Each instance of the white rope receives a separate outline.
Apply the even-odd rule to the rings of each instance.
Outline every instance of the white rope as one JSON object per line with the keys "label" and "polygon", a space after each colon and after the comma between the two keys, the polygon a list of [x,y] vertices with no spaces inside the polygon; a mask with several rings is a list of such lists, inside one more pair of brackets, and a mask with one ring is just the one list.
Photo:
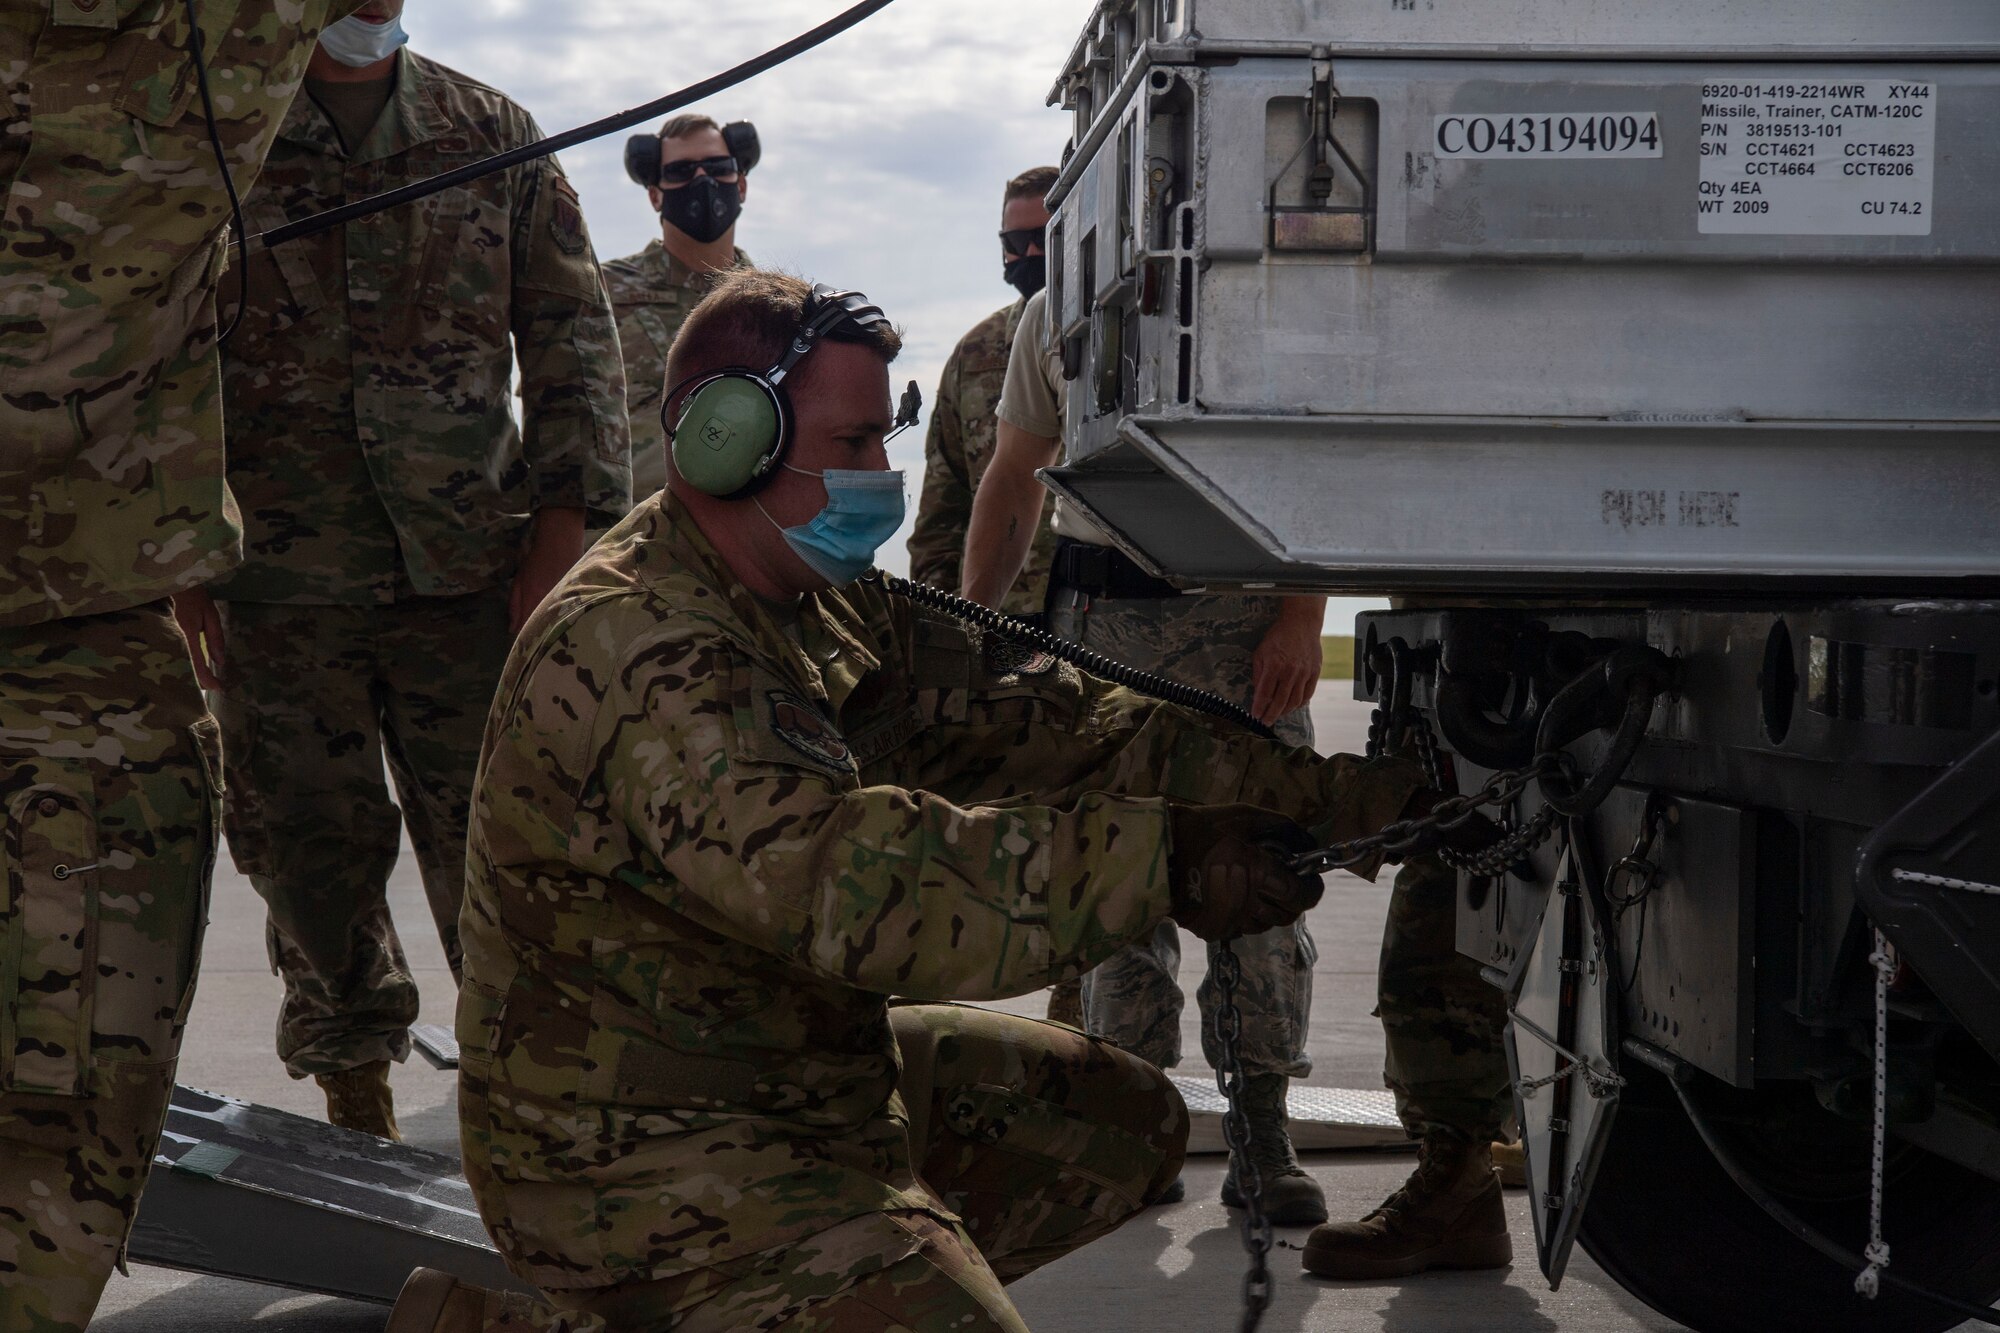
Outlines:
{"label": "white rope", "polygon": [[1892,877],[1898,881],[2000,896],[2000,885],[1991,884],[1901,869],[1892,870]]}
{"label": "white rope", "polygon": [[1545,1077],[1517,1082],[1515,1086],[1526,1097],[1543,1087],[1550,1086],[1567,1078],[1574,1073],[1581,1073],[1591,1096],[1601,1099],[1626,1086],[1628,1081],[1618,1074],[1597,1069],[1582,1057],[1572,1052],[1531,1020],[1514,1010],[1509,1013],[1517,1026],[1570,1062],[1569,1067]]}
{"label": "white rope", "polygon": [[1882,1226],[1887,1105],[1887,1035],[1889,986],[1898,965],[1893,948],[1881,930],[1874,931],[1874,950],[1868,957],[1876,972],[1873,1122],[1870,1190],[1870,1238],[1864,1252],[1868,1264],[1855,1278],[1854,1288],[1864,1299],[1877,1299],[1880,1287],[1879,1274],[1890,1265],[1890,1248],[1883,1237]]}
{"label": "white rope", "polygon": [[[1854,1289],[1866,1299],[1876,1299],[1880,1289],[1880,1273],[1891,1264],[1891,1251],[1882,1233],[1887,1102],[1887,1033],[1889,985],[1897,968],[1896,953],[1884,934],[1876,929],[1869,961],[1876,971],[1874,1081],[1870,1200],[1870,1240],[1863,1252],[1868,1264],[1855,1278]],[[1891,876],[1896,881],[1999,896],[2000,885],[1895,868]]]}

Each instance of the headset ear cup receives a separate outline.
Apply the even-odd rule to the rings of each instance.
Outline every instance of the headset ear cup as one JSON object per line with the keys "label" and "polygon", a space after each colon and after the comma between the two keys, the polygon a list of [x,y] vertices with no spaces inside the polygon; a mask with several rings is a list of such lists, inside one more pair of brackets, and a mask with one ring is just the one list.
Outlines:
{"label": "headset ear cup", "polygon": [[682,401],[680,413],[672,426],[672,456],[677,472],[698,491],[721,498],[740,498],[759,490],[777,468],[790,442],[790,410],[783,391],[752,371],[723,371],[697,382]]}
{"label": "headset ear cup", "polygon": [[724,126],[722,132],[725,142],[731,153],[737,160],[741,171],[747,174],[756,167],[761,158],[761,143],[755,126],[749,121],[736,121]]}
{"label": "headset ear cup", "polygon": [[636,184],[650,188],[658,185],[661,154],[660,140],[654,135],[646,134],[629,137],[624,147],[624,166],[629,178]]}

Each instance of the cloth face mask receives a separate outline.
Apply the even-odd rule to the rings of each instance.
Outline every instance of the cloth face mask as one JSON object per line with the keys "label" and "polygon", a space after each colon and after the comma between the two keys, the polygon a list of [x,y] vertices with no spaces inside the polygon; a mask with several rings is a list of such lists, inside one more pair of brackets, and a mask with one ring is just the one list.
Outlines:
{"label": "cloth face mask", "polygon": [[[790,548],[811,568],[836,587],[855,581],[872,566],[878,549],[900,528],[905,512],[904,471],[830,470],[817,474],[785,465],[786,469],[822,479],[827,490],[827,506],[807,524],[779,529]],[[754,502],[767,519],[778,526],[759,501]]]}
{"label": "cloth face mask", "polygon": [[743,194],[737,181],[721,182],[703,174],[681,187],[661,190],[660,216],[668,223],[699,243],[714,242],[730,229],[740,214]]}
{"label": "cloth face mask", "polygon": [[326,27],[319,37],[320,46],[336,61],[350,67],[363,67],[381,61],[393,54],[409,40],[399,17],[383,23],[376,23],[357,17],[349,17]]}

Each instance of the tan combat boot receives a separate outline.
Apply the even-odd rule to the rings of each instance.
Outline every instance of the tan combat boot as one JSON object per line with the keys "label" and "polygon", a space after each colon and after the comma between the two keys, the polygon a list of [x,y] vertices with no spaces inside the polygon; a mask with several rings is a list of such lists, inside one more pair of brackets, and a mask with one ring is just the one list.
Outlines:
{"label": "tan combat boot", "polygon": [[329,1122],[337,1126],[370,1134],[391,1141],[400,1142],[402,1137],[394,1119],[393,1102],[389,1078],[389,1062],[384,1059],[335,1073],[315,1075],[315,1080],[327,1096]]}
{"label": "tan combat boot", "polygon": [[526,1333],[534,1326],[527,1297],[489,1291],[437,1270],[415,1268],[400,1293],[382,1333]]}
{"label": "tan combat boot", "polygon": [[[1250,1130],[1249,1158],[1258,1171],[1265,1213],[1275,1225],[1311,1225],[1324,1222],[1328,1216],[1324,1193],[1316,1181],[1301,1168],[1289,1138],[1286,1101],[1289,1079],[1283,1075],[1271,1074],[1246,1077],[1241,1099]],[[1226,1206],[1238,1208],[1246,1206],[1239,1184],[1239,1159],[1233,1152],[1229,1169],[1219,1196]]]}
{"label": "tan combat boot", "polygon": [[1374,1280],[1404,1277],[1433,1268],[1480,1269],[1503,1267],[1512,1261],[1512,1249],[1499,1182],[1491,1161],[1489,1144],[1433,1137],[1421,1143],[1419,1166],[1402,1188],[1359,1222],[1321,1225],[1309,1236],[1302,1259],[1306,1270],[1320,1276],[1354,1280]]}

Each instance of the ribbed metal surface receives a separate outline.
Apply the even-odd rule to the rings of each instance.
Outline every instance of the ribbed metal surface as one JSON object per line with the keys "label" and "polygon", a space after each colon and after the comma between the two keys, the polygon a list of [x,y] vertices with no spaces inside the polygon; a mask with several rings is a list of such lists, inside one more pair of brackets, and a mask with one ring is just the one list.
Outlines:
{"label": "ribbed metal surface", "polygon": [[[1298,1151],[1358,1150],[1412,1147],[1397,1118],[1392,1094],[1382,1091],[1292,1085],[1287,1098],[1290,1137]],[[1213,1081],[1173,1074],[1173,1082],[1183,1096],[1191,1116],[1189,1153],[1208,1154],[1227,1152],[1220,1121],[1227,1104]]]}

